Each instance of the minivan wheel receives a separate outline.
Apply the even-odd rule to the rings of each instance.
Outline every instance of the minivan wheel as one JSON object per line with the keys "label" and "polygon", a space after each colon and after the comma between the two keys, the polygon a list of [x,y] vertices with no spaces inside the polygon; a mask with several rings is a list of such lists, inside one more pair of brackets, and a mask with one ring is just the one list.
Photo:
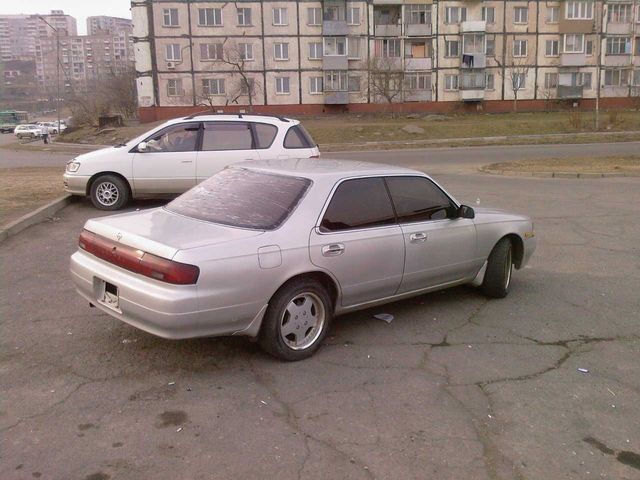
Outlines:
{"label": "minivan wheel", "polygon": [[513,267],[513,251],[511,241],[507,238],[502,238],[494,247],[488,258],[487,266],[481,289],[486,296],[496,298],[503,298],[508,294],[510,285]]}
{"label": "minivan wheel", "polygon": [[117,210],[124,207],[128,203],[130,196],[128,185],[120,178],[114,175],[101,175],[92,182],[90,190],[90,195],[93,205],[97,208],[103,210]]}
{"label": "minivan wheel", "polygon": [[259,344],[266,352],[279,359],[289,361],[301,360],[309,357],[317,351],[325,337],[333,316],[333,304],[330,296],[325,287],[310,279],[301,278],[293,281],[281,288],[270,301],[262,326],[259,337]]}

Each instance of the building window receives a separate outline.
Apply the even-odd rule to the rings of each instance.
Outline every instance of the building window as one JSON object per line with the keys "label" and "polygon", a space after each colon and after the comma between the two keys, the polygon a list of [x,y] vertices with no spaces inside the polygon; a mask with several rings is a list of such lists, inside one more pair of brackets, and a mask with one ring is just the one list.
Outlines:
{"label": "building window", "polygon": [[273,25],[276,26],[284,26],[288,25],[287,12],[287,8],[273,8]]}
{"label": "building window", "polygon": [[528,8],[526,7],[515,7],[514,10],[514,23],[519,24],[524,24],[528,23]]}
{"label": "building window", "polygon": [[240,59],[246,61],[252,61],[254,60],[253,49],[253,44],[247,43],[241,43],[237,45],[239,50]]}
{"label": "building window", "polygon": [[169,61],[180,61],[182,60],[181,53],[181,46],[178,44],[169,44],[167,45],[166,46],[166,60]]}
{"label": "building window", "polygon": [[237,11],[238,26],[251,26],[252,24],[251,8],[238,8]]}
{"label": "building window", "polygon": [[222,43],[217,43],[213,44],[200,44],[200,52],[201,60],[221,60],[223,55],[223,47]]}
{"label": "building window", "polygon": [[405,23],[411,25],[431,25],[431,5],[423,4],[406,4],[405,7]]}
{"label": "building window", "polygon": [[274,43],[274,56],[275,60],[281,61],[285,61],[289,60],[289,43]]}
{"label": "building window", "polygon": [[309,43],[309,59],[312,60],[317,60],[322,59],[323,53],[323,47],[321,42],[311,42],[313,43]]}
{"label": "building window", "polygon": [[559,7],[557,6],[549,6],[546,10],[546,23],[552,24],[557,23],[558,23],[559,15]]}
{"label": "building window", "polygon": [[224,79],[202,79],[202,87],[203,95],[225,95],[225,84]]}
{"label": "building window", "polygon": [[310,94],[322,94],[323,92],[323,78],[321,77],[310,77],[309,82],[309,90]]}
{"label": "building window", "polygon": [[377,39],[374,44],[375,53],[375,57],[382,58],[395,58],[400,57],[401,51],[400,49],[401,43],[400,39]]}
{"label": "building window", "polygon": [[456,24],[460,22],[466,21],[466,7],[445,7],[445,24]]}
{"label": "building window", "polygon": [[405,79],[405,89],[413,91],[420,90],[426,90],[431,91],[431,73],[407,73]]}
{"label": "building window", "polygon": [[244,95],[255,94],[255,80],[252,78],[247,78],[245,82],[245,79],[241,80],[240,89],[241,94]]}
{"label": "building window", "polygon": [[591,88],[592,78],[592,73],[588,72],[584,72],[582,73],[578,73],[576,74],[578,78],[578,85],[582,85],[585,88],[589,89]]}
{"label": "building window", "polygon": [[565,34],[564,39],[564,53],[584,53],[584,34]]}
{"label": "building window", "polygon": [[485,53],[485,34],[463,34],[463,55]]}
{"label": "building window", "polygon": [[527,55],[527,40],[514,40],[513,45],[513,56],[516,57],[526,57]]}
{"label": "building window", "polygon": [[608,5],[608,9],[607,18],[609,23],[627,23],[631,22],[632,16],[632,4],[619,4],[611,3]]}
{"label": "building window", "polygon": [[640,86],[640,69],[635,69],[633,72],[633,85],[636,86]]}
{"label": "building window", "polygon": [[545,76],[544,85],[545,89],[550,89],[557,88],[558,86],[558,73],[546,73]]}
{"label": "building window", "polygon": [[347,72],[343,71],[326,71],[324,77],[324,82],[323,84],[325,92],[330,91],[348,91],[348,79]]}
{"label": "building window", "polygon": [[593,55],[593,40],[586,40],[585,45],[585,51],[586,55],[591,56]]}
{"label": "building window", "polygon": [[312,26],[318,26],[322,24],[322,8],[307,8],[307,25]]}
{"label": "building window", "polygon": [[593,1],[590,0],[586,1],[566,1],[566,19],[581,20],[589,20],[593,19]]}
{"label": "building window", "polygon": [[458,75],[452,74],[446,74],[444,75],[445,85],[445,90],[449,91],[458,90]]}
{"label": "building window", "polygon": [[179,96],[184,95],[184,91],[182,89],[182,79],[169,79],[167,82],[167,96]]}
{"label": "building window", "polygon": [[607,37],[606,42],[606,55],[614,55],[631,54],[631,37]]}
{"label": "building window", "polygon": [[457,40],[446,40],[445,43],[445,57],[457,57],[460,55],[459,48],[459,41]]}
{"label": "building window", "polygon": [[222,12],[220,8],[199,8],[198,11],[198,26],[222,26]]}
{"label": "building window", "polygon": [[175,27],[179,26],[179,22],[178,9],[176,8],[164,8],[163,11],[163,27]]}
{"label": "building window", "polygon": [[289,77],[276,77],[276,94],[284,95],[286,94],[290,94],[290,81]]}
{"label": "building window", "polygon": [[545,56],[550,57],[554,57],[559,55],[559,40],[546,40],[545,55]]}
{"label": "building window", "polygon": [[347,39],[344,37],[325,37],[324,40],[324,47],[323,54],[326,56],[343,56],[347,54]]}
{"label": "building window", "polygon": [[350,7],[348,8],[347,9],[347,24],[350,25],[359,25],[361,24],[360,13],[360,8],[358,7]]}
{"label": "building window", "polygon": [[514,91],[521,90],[525,88],[526,86],[526,73],[513,73],[511,76],[512,82],[512,86]]}
{"label": "building window", "polygon": [[327,5],[324,9],[323,16],[323,20],[328,21],[336,21],[345,20],[341,16],[341,9],[336,5]]}
{"label": "building window", "polygon": [[348,77],[348,91],[351,92],[358,92],[361,90],[360,83],[360,77],[355,75],[351,75],[349,76]]}
{"label": "building window", "polygon": [[486,43],[485,49],[486,53],[487,56],[491,56],[495,55],[495,36],[488,36],[485,41]]}
{"label": "building window", "polygon": [[629,70],[619,69],[605,69],[605,75],[604,86],[627,86],[629,81]]}
{"label": "building window", "polygon": [[487,23],[491,24],[495,23],[495,8],[493,7],[482,7],[482,20],[486,22]]}
{"label": "building window", "polygon": [[488,72],[485,77],[485,90],[494,90],[495,88],[495,80],[494,74],[489,74]]}
{"label": "building window", "polygon": [[635,37],[635,54],[636,56],[640,56],[640,37]]}
{"label": "building window", "polygon": [[360,57],[360,39],[356,37],[352,38],[348,38],[348,58],[351,59],[359,59]]}

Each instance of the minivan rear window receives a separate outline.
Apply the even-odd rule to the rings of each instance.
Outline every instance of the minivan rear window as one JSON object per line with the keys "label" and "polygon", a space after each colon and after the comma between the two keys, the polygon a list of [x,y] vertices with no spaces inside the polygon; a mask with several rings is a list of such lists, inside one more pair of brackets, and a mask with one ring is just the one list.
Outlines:
{"label": "minivan rear window", "polygon": [[289,129],[285,137],[284,142],[284,147],[288,149],[308,148],[312,148],[316,146],[316,144],[308,132],[304,128],[302,125],[295,125]]}
{"label": "minivan rear window", "polygon": [[283,175],[271,174],[236,168],[229,168],[218,173],[174,200],[165,207],[168,211],[200,220],[236,227],[263,230],[272,230],[278,228],[295,209],[311,183],[309,179]]}

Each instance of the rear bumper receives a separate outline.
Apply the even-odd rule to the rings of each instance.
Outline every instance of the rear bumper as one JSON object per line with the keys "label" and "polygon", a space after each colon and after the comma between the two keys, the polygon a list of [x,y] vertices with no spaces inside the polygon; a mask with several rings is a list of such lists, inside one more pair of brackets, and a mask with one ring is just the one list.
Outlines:
{"label": "rear bumper", "polygon": [[65,192],[76,195],[86,196],[87,192],[87,185],[90,178],[89,176],[82,176],[65,173],[63,176],[63,183]]}
{"label": "rear bumper", "polygon": [[[196,285],[171,285],[147,278],[112,265],[80,250],[72,255],[70,265],[70,272],[78,293],[97,308],[113,317],[151,334],[168,339],[177,339],[238,334],[243,335],[254,335],[253,330],[248,327],[255,322],[260,306],[255,306],[255,311],[250,317],[238,315],[238,305],[203,311],[198,311],[198,294]],[[114,284],[118,289],[119,302],[117,310],[104,304],[99,301],[99,279]],[[247,304],[242,308],[246,311]]]}

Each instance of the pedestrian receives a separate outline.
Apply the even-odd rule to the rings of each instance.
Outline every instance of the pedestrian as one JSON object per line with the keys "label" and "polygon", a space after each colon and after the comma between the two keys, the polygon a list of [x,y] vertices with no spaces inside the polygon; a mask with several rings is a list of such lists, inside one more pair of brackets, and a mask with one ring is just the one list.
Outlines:
{"label": "pedestrian", "polygon": [[43,134],[43,138],[44,144],[49,144],[49,134],[48,130],[45,130]]}

